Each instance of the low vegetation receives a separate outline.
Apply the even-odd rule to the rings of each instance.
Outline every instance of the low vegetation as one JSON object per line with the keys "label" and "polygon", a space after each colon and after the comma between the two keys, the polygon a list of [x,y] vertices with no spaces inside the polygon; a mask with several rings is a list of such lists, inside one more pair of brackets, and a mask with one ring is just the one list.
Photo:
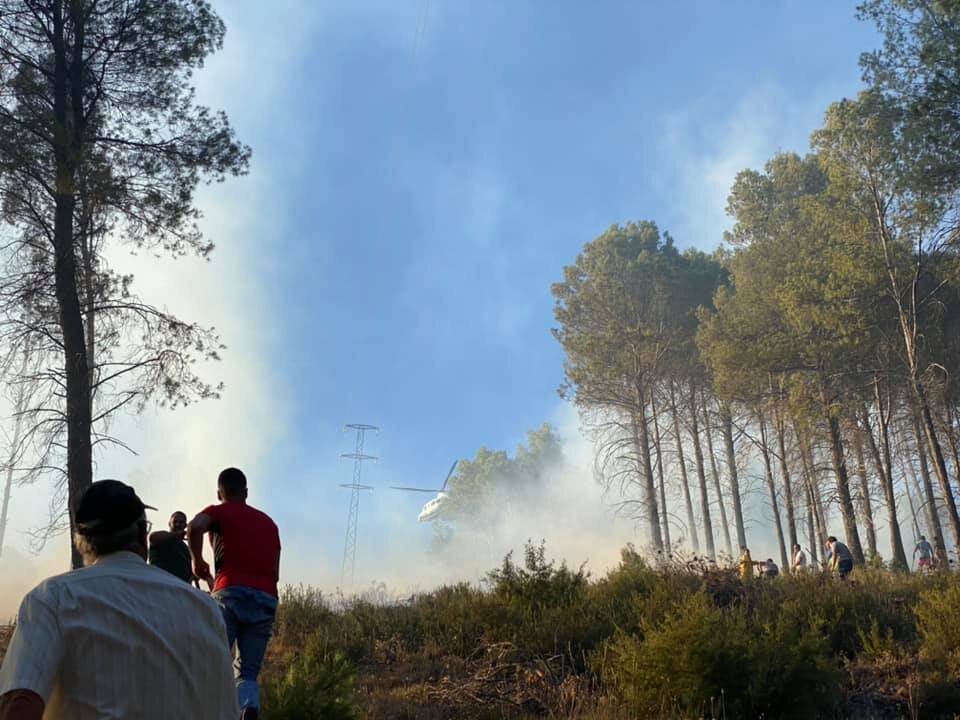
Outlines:
{"label": "low vegetation", "polygon": [[[960,702],[960,575],[949,573],[921,576],[862,566],[845,582],[817,573],[741,582],[733,569],[677,559],[664,568],[651,568],[631,546],[624,548],[620,565],[601,578],[548,561],[544,546],[527,545],[522,562],[508,555],[482,586],[450,585],[400,602],[382,591],[367,598],[345,600],[304,586],[286,587],[262,679],[265,720],[317,720],[483,718],[566,718],[584,720],[734,718],[954,719]],[[0,660],[9,641],[10,628],[0,628]]]}
{"label": "low vegetation", "polygon": [[[600,579],[547,560],[542,546],[527,546],[522,563],[509,555],[481,588],[464,584],[444,587],[402,602],[344,601],[305,587],[287,588],[264,677],[266,720],[314,717],[349,718],[806,718],[954,718],[960,699],[960,578],[952,574],[919,576],[861,567],[847,584],[817,573],[742,583],[732,569],[715,569],[694,560],[655,570],[628,546],[618,567]],[[331,708],[318,714],[302,708]]]}

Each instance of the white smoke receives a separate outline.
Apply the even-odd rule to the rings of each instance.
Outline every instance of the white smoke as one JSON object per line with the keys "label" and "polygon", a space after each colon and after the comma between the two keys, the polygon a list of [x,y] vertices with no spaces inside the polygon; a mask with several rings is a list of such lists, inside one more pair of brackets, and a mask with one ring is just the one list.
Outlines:
{"label": "white smoke", "polygon": [[[637,535],[634,521],[615,512],[616,497],[608,496],[593,477],[592,443],[580,432],[573,407],[564,404],[551,421],[562,442],[564,461],[546,469],[531,491],[504,494],[488,525],[451,523],[452,541],[441,550],[432,549],[432,524],[416,522],[421,503],[433,496],[415,498],[384,494],[392,491],[378,489],[361,510],[361,532],[358,542],[355,584],[346,590],[362,591],[373,583],[383,583],[394,596],[405,596],[450,582],[480,582],[489,571],[499,566],[507,552],[513,551],[520,559],[526,542],[545,543],[548,558],[575,568],[583,564],[595,576],[618,564],[621,548],[628,543],[646,542]],[[336,558],[324,565],[322,558],[298,555],[285,563],[285,578],[317,585],[330,592],[341,586],[339,554],[328,550],[322,554]]]}

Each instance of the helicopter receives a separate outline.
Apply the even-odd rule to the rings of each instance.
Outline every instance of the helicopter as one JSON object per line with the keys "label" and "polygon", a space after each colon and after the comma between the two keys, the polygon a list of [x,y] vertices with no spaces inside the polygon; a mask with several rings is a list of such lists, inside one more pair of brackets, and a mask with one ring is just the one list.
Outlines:
{"label": "helicopter", "polygon": [[449,496],[446,489],[448,483],[459,463],[459,459],[452,464],[440,490],[433,489],[411,487],[389,486],[393,489],[411,492],[415,492],[436,493],[436,496],[423,505],[422,509],[418,516],[418,522],[426,522],[435,518],[439,513],[443,505]]}

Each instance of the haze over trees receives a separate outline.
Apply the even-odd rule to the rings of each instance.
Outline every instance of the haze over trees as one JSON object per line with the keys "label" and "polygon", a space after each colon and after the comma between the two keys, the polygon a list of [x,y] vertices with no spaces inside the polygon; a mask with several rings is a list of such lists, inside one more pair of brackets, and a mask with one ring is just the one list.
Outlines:
{"label": "haze over trees", "polygon": [[960,551],[957,480],[960,469],[960,273],[958,195],[960,180],[960,8],[955,3],[908,0],[873,0],[860,6],[859,15],[878,24],[886,43],[861,59],[866,87],[857,97],[830,105],[806,155],[781,152],[760,168],[738,173],[727,204],[734,223],[717,252],[678,251],[672,237],[651,221],[615,225],[587,245],[554,286],[556,335],[566,353],[564,394],[573,400],[597,444],[599,478],[631,498],[656,553],[680,542],[712,559],[750,541],[743,510],[745,492],[761,488],[783,565],[794,542],[808,546],[815,557],[826,534],[843,535],[858,563],[882,557],[901,569],[910,561],[905,529],[930,537],[941,559]]}
{"label": "haze over trees", "polygon": [[526,443],[519,445],[512,457],[505,451],[481,447],[472,459],[461,459],[446,488],[446,496],[433,523],[433,552],[441,554],[473,547],[475,553],[475,543],[491,546],[496,532],[511,523],[520,526],[530,507],[540,502],[545,495],[549,495],[548,474],[560,468],[564,462],[561,442],[553,427],[545,423],[539,429],[528,431]]}
{"label": "haze over trees", "polygon": [[237,141],[225,115],[196,104],[190,75],[222,44],[225,27],[208,2],[201,0],[3,0],[0,4],[0,195],[4,220],[0,284],[0,351],[5,384],[12,388],[15,426],[4,462],[5,509],[11,485],[51,475],[60,491],[52,504],[52,531],[58,530],[79,495],[91,482],[97,445],[123,442],[109,434],[108,421],[120,408],[140,408],[149,400],[172,406],[216,395],[219,387],[200,378],[194,361],[216,358],[221,346],[214,330],[178,318],[138,298],[131,276],[118,274],[109,264],[111,247],[152,253],[209,255],[213,245],[201,235],[193,195],[200,181],[218,181],[246,170],[250,151]]}

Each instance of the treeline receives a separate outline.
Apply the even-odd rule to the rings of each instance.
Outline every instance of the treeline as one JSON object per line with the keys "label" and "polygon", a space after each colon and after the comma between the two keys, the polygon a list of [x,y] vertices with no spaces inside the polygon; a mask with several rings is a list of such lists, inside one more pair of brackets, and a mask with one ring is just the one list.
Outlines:
{"label": "treeline", "polygon": [[[597,441],[597,470],[604,481],[621,489],[647,523],[651,545],[660,552],[681,541],[712,558],[749,542],[745,513],[745,471],[758,467],[784,566],[791,544],[807,544],[815,559],[826,534],[844,535],[857,563],[882,556],[897,568],[909,566],[905,527],[930,539],[941,561],[960,548],[956,480],[960,467],[960,252],[960,58],[960,8],[956,3],[874,0],[859,7],[860,17],[874,21],[886,39],[881,49],[860,58],[866,86],[858,97],[831,104],[806,156],[779,153],[760,170],[743,170],[735,179],[727,206],[735,224],[717,252],[681,251],[652,221],[615,226],[588,244],[554,287],[556,334],[566,353],[564,388]],[[830,523],[835,510],[842,522],[842,532]]]}

